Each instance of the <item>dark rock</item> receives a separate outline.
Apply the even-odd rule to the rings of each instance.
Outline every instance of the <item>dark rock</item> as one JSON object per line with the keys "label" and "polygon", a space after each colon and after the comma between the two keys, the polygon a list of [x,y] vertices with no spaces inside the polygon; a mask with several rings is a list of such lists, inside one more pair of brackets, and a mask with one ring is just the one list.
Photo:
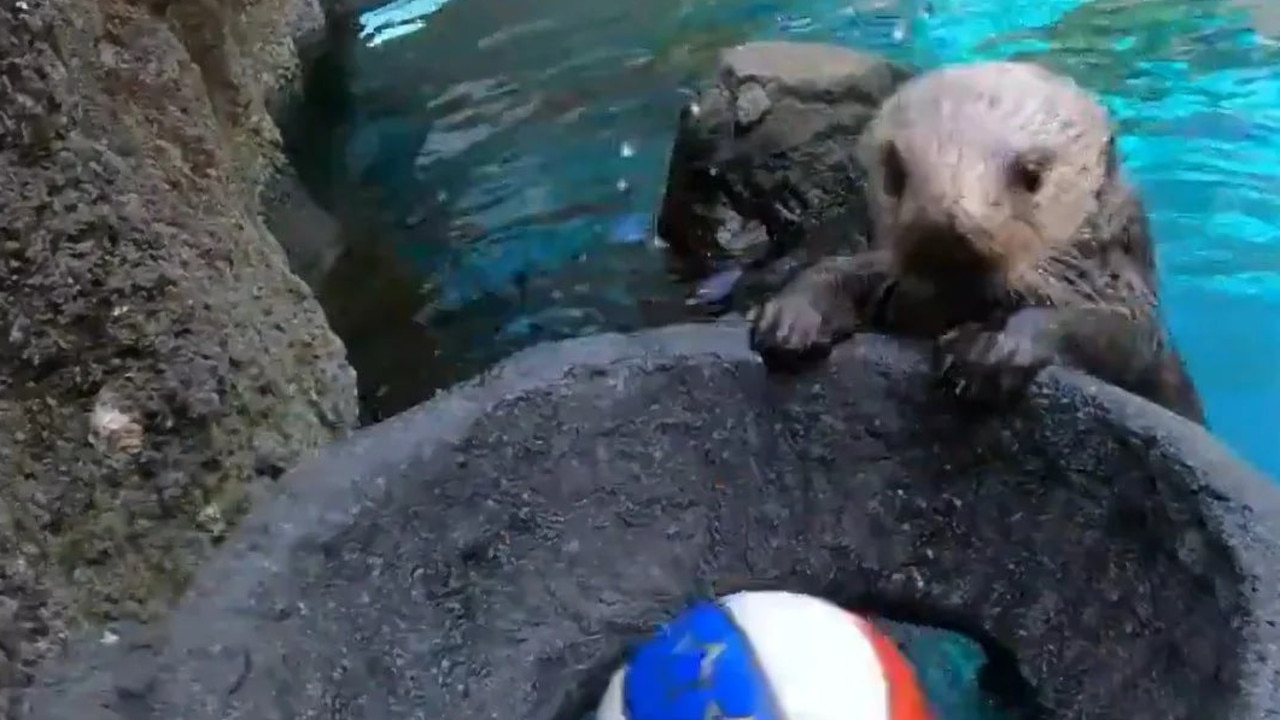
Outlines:
{"label": "dark rock", "polygon": [[71,629],[100,622],[153,616],[179,596],[200,560],[245,510],[269,471],[342,434],[356,418],[355,378],[307,286],[289,272],[284,253],[260,220],[259,190],[279,165],[279,136],[265,110],[265,95],[297,65],[285,12],[293,0],[214,0],[139,2],[132,0],[13,0],[0,7],[0,400],[0,716],[7,716],[7,689],[24,683],[32,665],[56,650]]}
{"label": "dark rock", "polygon": [[751,42],[722,52],[718,75],[683,109],[669,162],[668,179],[657,222],[657,232],[668,245],[675,271],[682,277],[699,280],[726,266],[759,266],[800,249],[821,253],[836,247],[848,250],[865,243],[866,211],[862,192],[864,176],[853,155],[855,141],[880,103],[912,72],[876,56],[833,45],[795,42]]}
{"label": "dark rock", "polygon": [[1275,716],[1280,661],[1277,490],[1200,429],[1145,401],[1069,373],[1049,372],[1022,410],[1005,417],[967,416],[929,390],[921,352],[874,336],[841,346],[827,369],[788,380],[770,379],[746,348],[744,327],[704,325],[575,340],[526,350],[480,379],[341,442],[283,479],[283,496],[247,520],[238,536],[204,571],[147,656],[137,640],[85,644],[28,696],[32,720],[205,719],[576,718],[592,704],[626,645],[690,597],[759,586],[816,592],[852,606],[967,632],[1024,677],[1053,718],[1249,720]]}

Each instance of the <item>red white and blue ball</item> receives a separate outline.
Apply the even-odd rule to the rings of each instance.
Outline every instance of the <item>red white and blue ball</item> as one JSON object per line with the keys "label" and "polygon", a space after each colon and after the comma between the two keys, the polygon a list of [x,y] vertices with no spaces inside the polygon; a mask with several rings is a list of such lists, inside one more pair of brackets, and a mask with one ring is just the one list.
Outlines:
{"label": "red white and blue ball", "polygon": [[865,619],[824,600],[812,596],[781,591],[742,592],[695,605],[676,617],[638,648],[614,674],[596,713],[599,720],[934,720],[911,665],[892,640]]}

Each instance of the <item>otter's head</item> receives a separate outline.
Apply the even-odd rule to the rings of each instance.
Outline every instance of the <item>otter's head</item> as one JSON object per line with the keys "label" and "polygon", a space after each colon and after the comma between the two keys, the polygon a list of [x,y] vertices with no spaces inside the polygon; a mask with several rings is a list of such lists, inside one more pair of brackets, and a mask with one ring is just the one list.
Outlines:
{"label": "otter's head", "polygon": [[1082,225],[1096,211],[1104,186],[1115,181],[1116,161],[1111,121],[1105,109],[1075,82],[1035,65],[1011,62],[989,62],[953,66],[925,73],[904,84],[882,107],[862,136],[858,150],[862,164],[868,171],[873,245],[891,250],[899,273],[936,284],[975,283],[988,288],[1008,287],[1045,257],[1064,250],[1075,241]]}

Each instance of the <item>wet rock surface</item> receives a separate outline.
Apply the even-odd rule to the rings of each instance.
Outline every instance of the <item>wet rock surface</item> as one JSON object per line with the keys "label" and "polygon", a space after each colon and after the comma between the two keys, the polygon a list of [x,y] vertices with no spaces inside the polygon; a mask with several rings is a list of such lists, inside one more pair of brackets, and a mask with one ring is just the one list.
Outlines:
{"label": "wet rock surface", "polygon": [[302,454],[340,434],[356,417],[353,375],[308,288],[289,271],[283,251],[259,219],[258,189],[279,170],[278,134],[265,109],[274,93],[286,92],[297,56],[289,33],[309,31],[319,19],[282,0],[162,2],[20,0],[0,8],[0,264],[0,615],[0,716],[8,715],[7,693],[76,626],[150,616],[182,591],[196,564],[242,515],[262,481],[276,478]]}
{"label": "wet rock surface", "polygon": [[593,704],[625,646],[692,597],[753,587],[780,587],[822,594],[850,606],[967,632],[1008,664],[996,675],[1026,679],[1044,716],[1057,718],[1246,719],[1273,717],[1279,666],[1277,490],[1201,430],[1134,396],[1056,370],[1037,383],[1025,408],[1001,417],[967,415],[930,389],[921,352],[911,346],[869,336],[840,347],[829,365],[801,378],[771,379],[746,348],[744,326],[680,326],[628,336],[606,335],[535,347],[429,403],[342,441],[285,476],[279,501],[259,509],[205,570],[167,624],[143,630],[117,627],[114,643],[84,642],[28,696],[32,719],[273,718],[577,718]]}
{"label": "wet rock surface", "polygon": [[668,244],[675,269],[684,278],[701,279],[728,266],[758,265],[793,252],[856,248],[865,241],[866,211],[862,191],[864,175],[853,158],[854,142],[880,103],[912,72],[877,56],[834,45],[799,42],[751,42],[723,51],[717,73],[682,112],[669,162],[667,182],[657,221],[657,232]]}

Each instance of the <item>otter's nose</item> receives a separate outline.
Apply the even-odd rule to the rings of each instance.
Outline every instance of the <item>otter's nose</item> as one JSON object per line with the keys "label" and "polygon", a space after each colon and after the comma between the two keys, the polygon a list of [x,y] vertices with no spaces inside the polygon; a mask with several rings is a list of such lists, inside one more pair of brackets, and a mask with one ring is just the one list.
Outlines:
{"label": "otter's nose", "polygon": [[982,250],[982,243],[974,234],[963,229],[963,224],[955,220],[949,220],[948,222],[934,226],[930,231],[929,244],[934,246],[936,253],[947,262],[967,264],[977,262],[984,259],[986,254]]}
{"label": "otter's nose", "polygon": [[950,222],[920,225],[911,234],[911,239],[907,244],[905,261],[915,273],[930,277],[986,276],[999,263],[997,258],[992,257],[982,242]]}

